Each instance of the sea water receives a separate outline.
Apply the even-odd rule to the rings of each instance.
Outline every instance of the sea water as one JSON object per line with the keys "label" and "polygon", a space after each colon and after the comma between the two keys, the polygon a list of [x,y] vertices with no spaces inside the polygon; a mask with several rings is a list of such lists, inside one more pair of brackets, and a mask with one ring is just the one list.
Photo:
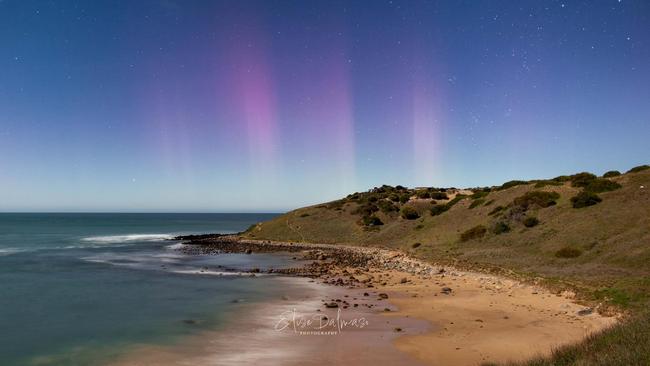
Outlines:
{"label": "sea water", "polygon": [[238,271],[257,267],[262,269],[285,267],[290,260],[287,255],[257,255],[233,254],[210,256],[185,255],[178,251],[179,243],[169,240],[175,235],[197,233],[231,233],[246,229],[249,225],[272,218],[273,214],[20,214],[0,213],[0,365],[94,365],[110,361],[135,344],[164,344],[205,329],[217,329],[226,323],[240,301],[257,302],[278,296],[282,291],[270,276],[249,277]]}

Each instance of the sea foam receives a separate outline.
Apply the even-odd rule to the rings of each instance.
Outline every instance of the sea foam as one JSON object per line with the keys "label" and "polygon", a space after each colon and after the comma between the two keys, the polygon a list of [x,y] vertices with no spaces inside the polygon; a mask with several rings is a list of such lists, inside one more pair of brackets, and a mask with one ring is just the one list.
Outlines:
{"label": "sea foam", "polygon": [[142,242],[161,241],[166,240],[173,239],[174,235],[170,234],[130,234],[126,235],[97,236],[83,238],[82,241],[88,242],[101,243],[108,243],[106,244],[114,243],[137,242]]}

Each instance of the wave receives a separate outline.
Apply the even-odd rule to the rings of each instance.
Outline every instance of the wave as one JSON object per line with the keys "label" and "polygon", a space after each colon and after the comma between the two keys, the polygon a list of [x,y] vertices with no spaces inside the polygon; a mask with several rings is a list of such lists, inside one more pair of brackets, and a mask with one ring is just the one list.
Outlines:
{"label": "wave", "polygon": [[185,245],[182,243],[177,243],[175,244],[169,245],[164,248],[166,248],[172,250],[177,250],[183,248]]}
{"label": "wave", "polygon": [[23,251],[25,251],[17,248],[0,248],[0,256],[6,256],[18,253]]}
{"label": "wave", "polygon": [[[208,270],[196,269],[185,269],[181,270],[172,270],[168,272],[180,274],[206,275],[217,276],[245,276],[249,277],[253,274],[249,272],[241,272],[219,271]],[[255,273],[255,276],[263,276],[267,274],[261,273]]]}
{"label": "wave", "polygon": [[174,235],[170,234],[130,234],[126,235],[97,236],[83,238],[82,241],[87,242],[101,243],[108,244],[118,243],[137,242],[147,242],[169,240],[174,238]]}

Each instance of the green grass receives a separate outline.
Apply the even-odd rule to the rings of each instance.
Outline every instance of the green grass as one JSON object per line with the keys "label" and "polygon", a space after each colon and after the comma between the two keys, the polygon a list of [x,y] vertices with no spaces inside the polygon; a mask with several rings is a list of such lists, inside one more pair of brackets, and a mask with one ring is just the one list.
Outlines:
{"label": "green grass", "polygon": [[[432,208],[429,200],[408,200],[415,195],[413,189],[392,187],[358,193],[337,201],[298,209],[252,227],[243,235],[250,238],[384,247],[404,250],[425,261],[447,263],[466,268],[507,273],[522,278],[543,278],[545,284],[555,289],[572,289],[585,304],[617,307],[629,311],[631,321],[589,338],[581,344],[563,347],[550,357],[532,360],[528,365],[648,365],[650,321],[647,314],[641,314],[650,304],[650,187],[650,175],[650,169],[635,169],[631,173],[605,178],[621,187],[600,193],[601,203],[574,210],[575,196],[588,197],[596,193],[584,191],[590,183],[603,184],[601,180],[590,175],[556,177],[550,181],[563,184],[547,184],[542,189],[534,187],[537,183],[508,184],[509,188],[491,189],[488,202],[470,209],[472,203],[486,197],[473,191],[469,196],[457,195],[457,190],[448,190],[444,193],[453,200],[442,201]],[[414,220],[402,219],[399,211],[384,212],[380,209],[371,213],[385,224],[372,230],[366,230],[357,223],[361,217],[357,212],[360,206],[371,204],[378,206],[382,199],[391,201],[397,208],[410,207],[420,215]],[[460,234],[481,225],[488,230],[482,237],[458,243]],[[495,235],[490,231],[500,221],[511,227],[507,234]],[[529,216],[536,218],[542,223],[531,229],[524,225]],[[367,200],[368,195],[378,196],[374,204]],[[422,214],[433,209],[440,211],[434,215]],[[581,253],[568,255],[565,247]],[[526,210],[517,209],[516,199]],[[416,250],[411,246],[415,243],[422,243]],[[577,188],[567,182],[578,181]],[[541,194],[528,192],[551,192]]]}
{"label": "green grass", "polygon": [[482,225],[478,225],[465,231],[461,234],[460,239],[461,242],[465,242],[474,239],[480,238],[484,236],[487,232],[487,228],[486,227]]}

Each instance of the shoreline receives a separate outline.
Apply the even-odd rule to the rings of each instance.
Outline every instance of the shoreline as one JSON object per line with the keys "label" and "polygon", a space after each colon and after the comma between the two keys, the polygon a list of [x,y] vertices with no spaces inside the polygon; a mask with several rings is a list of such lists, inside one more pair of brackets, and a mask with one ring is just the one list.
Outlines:
{"label": "shoreline", "polygon": [[[615,324],[616,318],[602,316],[592,309],[576,303],[572,293],[555,294],[544,288],[495,275],[470,272],[423,262],[398,251],[377,248],[324,244],[289,243],[242,239],[229,235],[201,235],[175,238],[183,241],[180,251],[189,255],[207,255],[229,253],[260,253],[293,252],[303,265],[279,269],[268,269],[267,273],[283,275],[288,279],[313,281],[307,296],[299,296],[289,305],[312,314],[325,314],[331,318],[334,310],[349,315],[368,317],[375,324],[372,331],[355,329],[343,335],[279,337],[277,333],[265,334],[265,341],[254,340],[259,334],[243,336],[241,342],[250,343],[249,350],[253,350],[257,341],[262,351],[271,345],[276,351],[275,362],[262,352],[257,359],[247,359],[247,363],[263,360],[268,364],[291,365],[294,358],[298,364],[321,364],[329,362],[340,364],[394,364],[399,361],[411,364],[474,365],[486,362],[522,361],[536,356],[549,354],[554,347],[579,341],[588,335]],[[239,332],[231,329],[217,334],[203,335],[184,345],[186,350],[192,348],[195,354],[206,352],[201,362],[191,362],[200,365],[238,364],[237,357],[228,362],[218,350],[227,347],[214,347],[215,339]],[[116,363],[116,365],[183,364],[180,360],[169,362],[175,354],[185,354],[184,359],[189,357],[180,345],[175,351],[141,351],[135,353],[135,363]],[[282,302],[263,303],[256,311],[269,312],[288,308],[286,299]],[[166,354],[165,360],[157,357],[155,362],[146,362],[153,354]],[[263,323],[258,320],[243,328],[258,329]],[[361,348],[375,353],[364,357],[358,355]],[[211,346],[195,348],[207,339],[212,339]],[[262,271],[252,268],[249,272],[254,276]]]}

